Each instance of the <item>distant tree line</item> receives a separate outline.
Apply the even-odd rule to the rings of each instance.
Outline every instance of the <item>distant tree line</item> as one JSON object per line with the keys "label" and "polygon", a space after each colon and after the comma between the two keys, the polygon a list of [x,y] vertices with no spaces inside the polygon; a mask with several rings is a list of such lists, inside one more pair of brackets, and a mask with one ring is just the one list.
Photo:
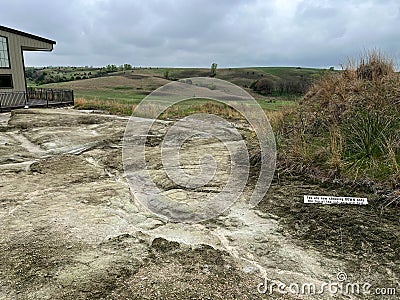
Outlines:
{"label": "distant tree line", "polygon": [[255,92],[264,95],[278,96],[301,95],[305,93],[308,89],[312,83],[310,79],[305,77],[301,75],[299,79],[293,79],[289,80],[285,79],[281,79],[277,81],[272,81],[274,80],[268,78],[264,78],[254,81],[249,87]]}
{"label": "distant tree line", "polygon": [[135,69],[132,65],[127,63],[119,66],[112,64],[99,68],[95,68],[91,66],[79,67],[46,67],[42,68],[28,67],[25,70],[25,75],[28,81],[30,81],[38,85],[50,83],[54,83],[71,81],[106,76],[110,73],[123,71],[127,71]]}

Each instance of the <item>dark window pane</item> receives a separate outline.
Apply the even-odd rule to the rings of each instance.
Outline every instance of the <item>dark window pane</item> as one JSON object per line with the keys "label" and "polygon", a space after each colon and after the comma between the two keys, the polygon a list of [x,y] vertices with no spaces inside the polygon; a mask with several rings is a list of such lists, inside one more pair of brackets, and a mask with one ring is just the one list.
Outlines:
{"label": "dark window pane", "polygon": [[13,88],[12,79],[12,75],[10,75],[6,74],[8,75],[0,75],[0,88]]}

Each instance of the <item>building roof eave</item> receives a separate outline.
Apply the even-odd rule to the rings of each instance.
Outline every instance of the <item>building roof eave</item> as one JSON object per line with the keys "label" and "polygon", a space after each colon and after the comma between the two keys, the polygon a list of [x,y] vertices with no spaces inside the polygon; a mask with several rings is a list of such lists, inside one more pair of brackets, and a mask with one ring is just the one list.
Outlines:
{"label": "building roof eave", "polygon": [[56,41],[55,41],[38,36],[28,33],[0,25],[0,30],[19,35],[30,38],[47,43],[54,45],[56,44]]}

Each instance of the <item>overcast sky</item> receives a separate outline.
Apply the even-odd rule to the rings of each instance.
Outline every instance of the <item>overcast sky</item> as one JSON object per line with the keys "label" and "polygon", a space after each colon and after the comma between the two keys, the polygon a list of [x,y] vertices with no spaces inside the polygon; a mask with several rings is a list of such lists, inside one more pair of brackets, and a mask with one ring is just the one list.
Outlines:
{"label": "overcast sky", "polygon": [[400,0],[357,1],[265,0],[140,0],[13,0],[1,2],[0,24],[55,40],[57,43],[53,52],[25,52],[25,64],[31,66],[64,65],[91,65],[96,66],[129,63],[135,66],[208,67],[215,61],[219,67],[262,66],[296,66],[323,67],[336,66],[346,61],[347,56],[356,56],[364,49],[378,48],[396,57],[400,57]]}

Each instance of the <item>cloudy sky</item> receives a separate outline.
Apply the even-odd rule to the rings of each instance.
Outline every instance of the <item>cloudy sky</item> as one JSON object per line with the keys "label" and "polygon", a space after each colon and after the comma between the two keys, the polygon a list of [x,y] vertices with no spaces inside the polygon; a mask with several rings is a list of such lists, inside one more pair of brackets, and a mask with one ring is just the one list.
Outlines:
{"label": "cloudy sky", "polygon": [[55,40],[57,44],[52,53],[31,52],[25,54],[26,65],[34,66],[57,65],[91,65],[96,66],[129,63],[135,66],[209,67],[212,62],[217,62],[219,67],[262,66],[296,66],[323,67],[336,66],[346,61],[347,56],[356,56],[365,49],[378,48],[395,57],[400,57],[400,0],[394,0],[338,0],[334,1],[304,0],[33,0],[2,1],[0,13],[0,24]]}

